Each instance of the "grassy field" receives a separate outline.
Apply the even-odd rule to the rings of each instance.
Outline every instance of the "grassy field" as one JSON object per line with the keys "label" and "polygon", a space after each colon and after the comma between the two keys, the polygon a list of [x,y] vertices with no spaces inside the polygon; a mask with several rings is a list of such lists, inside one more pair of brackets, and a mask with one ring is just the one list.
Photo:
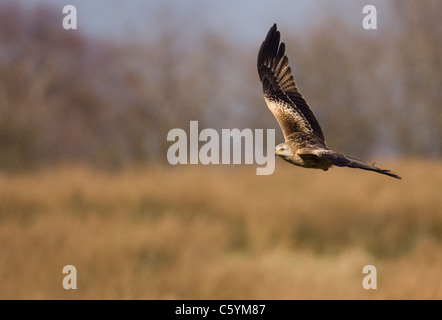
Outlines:
{"label": "grassy field", "polygon": [[[321,299],[442,299],[442,163],[411,161],[378,163],[383,167],[392,169],[404,177],[401,181],[373,173],[349,169],[332,169],[327,172],[297,168],[278,160],[275,173],[270,176],[255,176],[255,167],[215,166],[210,167],[187,166],[130,169],[115,173],[103,172],[80,167],[67,167],[17,175],[0,175],[0,299]],[[64,265],[75,265],[78,273],[78,290],[65,290],[62,286]],[[364,290],[362,268],[369,263],[377,268],[377,290]]]}

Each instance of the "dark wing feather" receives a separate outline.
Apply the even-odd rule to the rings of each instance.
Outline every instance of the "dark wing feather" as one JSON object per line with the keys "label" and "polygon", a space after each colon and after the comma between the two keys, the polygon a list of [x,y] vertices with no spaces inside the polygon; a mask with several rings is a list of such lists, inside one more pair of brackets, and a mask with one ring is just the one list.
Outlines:
{"label": "dark wing feather", "polygon": [[320,126],[305,100],[299,92],[296,85],[288,63],[288,59],[285,55],[285,44],[280,42],[280,33],[277,29],[276,24],[273,24],[260,48],[258,56],[257,64],[259,76],[263,86],[264,96],[269,108],[272,112],[280,125],[285,138],[296,132],[302,132],[315,135],[325,146],[325,139]]}

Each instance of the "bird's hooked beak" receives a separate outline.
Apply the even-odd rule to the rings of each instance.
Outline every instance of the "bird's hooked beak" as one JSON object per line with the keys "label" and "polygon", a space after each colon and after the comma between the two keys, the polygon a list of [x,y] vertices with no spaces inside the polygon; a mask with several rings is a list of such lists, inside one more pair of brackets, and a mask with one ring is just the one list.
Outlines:
{"label": "bird's hooked beak", "polygon": [[277,146],[275,149],[275,156],[279,156],[283,157],[284,155],[285,149],[283,148],[280,147],[282,146]]}

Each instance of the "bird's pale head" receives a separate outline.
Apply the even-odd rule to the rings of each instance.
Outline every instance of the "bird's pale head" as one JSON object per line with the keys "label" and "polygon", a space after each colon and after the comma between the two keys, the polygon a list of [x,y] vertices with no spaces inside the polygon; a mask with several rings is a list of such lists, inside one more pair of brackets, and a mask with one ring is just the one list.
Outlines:
{"label": "bird's pale head", "polygon": [[291,155],[291,150],[288,144],[284,142],[276,146],[275,150],[275,154],[283,158],[290,157]]}

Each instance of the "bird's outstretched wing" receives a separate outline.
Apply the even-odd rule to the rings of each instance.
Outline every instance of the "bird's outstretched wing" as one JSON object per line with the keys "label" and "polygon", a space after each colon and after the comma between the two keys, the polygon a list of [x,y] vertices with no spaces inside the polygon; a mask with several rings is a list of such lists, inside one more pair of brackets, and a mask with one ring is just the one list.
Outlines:
{"label": "bird's outstretched wing", "polygon": [[280,33],[277,29],[276,24],[273,24],[260,48],[257,61],[258,73],[263,86],[264,97],[269,108],[277,120],[282,130],[286,140],[292,134],[296,132],[302,132],[313,135],[321,142],[325,145],[325,139],[320,126],[305,100],[299,92],[296,85],[288,63],[288,59],[285,55],[285,44],[280,42]]}

